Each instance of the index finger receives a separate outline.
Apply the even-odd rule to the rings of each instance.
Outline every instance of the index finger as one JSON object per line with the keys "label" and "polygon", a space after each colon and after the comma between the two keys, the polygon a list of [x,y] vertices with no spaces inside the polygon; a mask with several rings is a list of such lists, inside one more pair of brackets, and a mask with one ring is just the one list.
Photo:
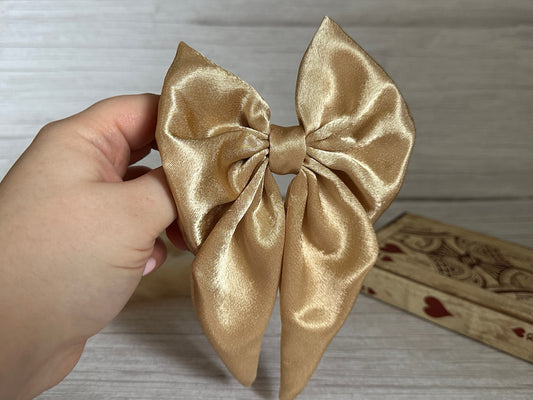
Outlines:
{"label": "index finger", "polygon": [[66,123],[72,123],[74,130],[88,139],[99,149],[114,166],[117,172],[123,176],[130,162],[131,154],[148,146],[153,142],[156,129],[159,95],[146,93],[137,95],[125,95],[108,98],[94,104],[85,110],[61,122]]}

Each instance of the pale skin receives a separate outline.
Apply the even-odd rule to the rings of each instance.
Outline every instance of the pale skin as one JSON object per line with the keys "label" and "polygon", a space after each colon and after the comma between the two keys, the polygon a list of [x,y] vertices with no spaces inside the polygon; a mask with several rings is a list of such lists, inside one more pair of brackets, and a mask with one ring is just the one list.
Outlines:
{"label": "pale skin", "polygon": [[80,358],[86,341],[107,325],[125,305],[143,276],[161,265],[166,256],[165,244],[157,237],[166,229],[169,237],[178,248],[186,248],[175,221],[177,216],[174,202],[161,168],[153,170],[129,166],[147,155],[154,143],[158,95],[143,94],[106,99],[71,117],[45,125],[0,184],[0,399],[30,399],[60,382],[74,367]]}

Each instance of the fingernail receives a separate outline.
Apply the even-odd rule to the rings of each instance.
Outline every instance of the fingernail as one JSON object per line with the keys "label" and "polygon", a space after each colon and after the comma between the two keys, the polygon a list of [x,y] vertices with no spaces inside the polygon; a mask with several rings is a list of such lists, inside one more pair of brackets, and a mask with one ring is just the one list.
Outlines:
{"label": "fingernail", "polygon": [[148,274],[154,270],[156,266],[156,260],[154,257],[150,257],[147,262],[144,269],[142,276],[144,276]]}

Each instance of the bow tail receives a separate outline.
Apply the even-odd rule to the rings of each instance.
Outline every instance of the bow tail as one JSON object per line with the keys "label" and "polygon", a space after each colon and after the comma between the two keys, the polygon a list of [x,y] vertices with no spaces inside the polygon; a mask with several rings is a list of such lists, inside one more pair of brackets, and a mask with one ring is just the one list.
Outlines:
{"label": "bow tail", "polygon": [[192,296],[195,309],[205,334],[224,363],[237,380],[246,387],[255,380],[262,338],[270,317],[275,301],[279,284],[284,233],[284,211],[281,196],[265,160],[259,167],[246,187],[217,223],[197,254],[192,267]]}
{"label": "bow tail", "polygon": [[280,399],[292,399],[303,389],[313,373],[329,343],[340,328],[351,309],[361,287],[365,274],[374,263],[378,252],[376,238],[367,214],[354,195],[339,178],[328,169],[311,158],[307,158],[303,168],[290,185],[286,201],[286,237],[280,291],[280,301],[282,325],[281,350],[281,376]]}

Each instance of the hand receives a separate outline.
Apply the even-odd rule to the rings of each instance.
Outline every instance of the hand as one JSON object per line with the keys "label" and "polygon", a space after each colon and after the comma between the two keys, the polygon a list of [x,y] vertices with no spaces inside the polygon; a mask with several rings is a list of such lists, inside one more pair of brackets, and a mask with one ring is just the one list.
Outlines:
{"label": "hand", "polygon": [[[79,359],[87,339],[101,330],[118,314],[134,291],[143,274],[151,271],[165,261],[166,247],[157,236],[177,218],[174,203],[161,168],[153,170],[129,166],[149,153],[154,142],[158,95],[145,94],[110,98],[97,103],[81,113],[45,126],[0,184],[0,240],[2,251],[0,270],[0,399],[29,399],[60,382],[72,369]],[[175,223],[168,229],[168,235],[179,248],[186,248]]]}

